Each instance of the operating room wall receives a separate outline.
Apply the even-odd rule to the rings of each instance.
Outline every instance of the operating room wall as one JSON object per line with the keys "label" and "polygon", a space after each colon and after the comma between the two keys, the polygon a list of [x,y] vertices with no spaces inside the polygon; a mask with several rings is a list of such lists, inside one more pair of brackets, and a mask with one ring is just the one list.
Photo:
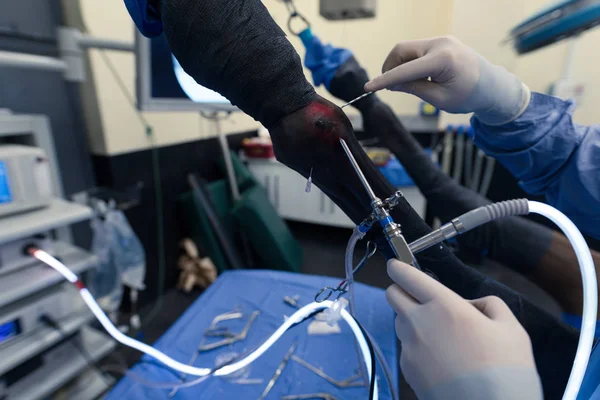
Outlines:
{"label": "operating room wall", "polygon": [[[598,45],[600,41],[600,26],[581,34],[576,40],[573,56],[570,80],[585,84],[585,93],[581,102],[577,107],[574,114],[574,120],[581,124],[598,124],[600,120],[598,116],[598,106],[600,102],[600,75],[598,71]],[[548,92],[550,85],[561,77],[568,52],[569,39],[519,57],[516,73],[532,90],[540,92]],[[532,14],[548,4],[548,0],[525,0],[527,15]]]}
{"label": "operating room wall", "polygon": [[[390,1],[379,1],[378,17],[373,20],[330,22],[318,16],[318,0],[296,0],[297,8],[312,22],[314,32],[325,40],[339,46],[346,46],[353,50],[372,76],[380,71],[381,61],[398,39],[412,39],[440,35],[448,30],[448,16],[452,2],[444,0],[435,0],[424,2],[416,0]],[[122,94],[118,85],[98,51],[92,49],[90,53],[92,78],[95,85],[101,117],[103,139],[91,138],[92,152],[96,154],[110,155],[136,151],[150,146],[138,117],[126,96]],[[82,16],[88,29],[94,36],[133,41],[134,26],[121,0],[104,2],[80,0]],[[169,145],[202,139],[215,135],[214,124],[201,118],[195,113],[178,113],[143,113],[154,128],[158,145]],[[133,54],[106,52],[125,83],[129,96],[133,97],[135,72]],[[382,97],[387,101],[401,114],[417,114],[419,101],[412,96],[383,93]],[[237,113],[222,125],[226,133],[254,130],[258,128],[258,123],[242,113]],[[286,27],[288,14],[285,5],[279,0],[265,0],[264,3],[280,26]],[[304,56],[304,50],[299,39],[290,35],[290,40],[300,54]],[[90,131],[93,136],[99,133]],[[324,90],[319,92],[326,95]]]}
{"label": "operating room wall", "polygon": [[[493,1],[461,0],[453,2],[452,21],[448,32],[458,38],[494,63],[504,66],[507,70],[515,74],[534,91],[548,93],[551,84],[560,78],[568,51],[568,40],[562,41],[525,55],[517,55],[510,43],[503,43],[510,29],[537,12],[555,2],[548,0],[499,0]],[[573,59],[572,80],[585,84],[585,95],[574,114],[575,121],[582,124],[591,124],[598,123],[597,106],[600,102],[600,82],[596,60],[598,52],[597,48],[600,41],[600,27],[583,33],[577,40]],[[441,126],[451,123],[468,123],[470,116],[443,114]]]}

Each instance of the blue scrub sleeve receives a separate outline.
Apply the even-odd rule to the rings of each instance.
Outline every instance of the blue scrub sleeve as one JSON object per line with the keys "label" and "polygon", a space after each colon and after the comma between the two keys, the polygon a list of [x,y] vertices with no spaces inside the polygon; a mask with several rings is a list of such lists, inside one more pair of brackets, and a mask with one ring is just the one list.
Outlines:
{"label": "blue scrub sleeve", "polygon": [[347,49],[333,47],[331,44],[323,44],[317,36],[313,35],[310,28],[300,33],[300,37],[306,49],[304,64],[312,73],[314,85],[317,87],[323,84],[329,90],[331,81],[339,67],[347,61],[353,54]]}
{"label": "blue scrub sleeve", "polygon": [[522,188],[529,193],[536,195],[545,195],[548,202],[570,217],[582,231],[596,238],[600,238],[600,135],[600,125],[584,126],[575,124],[572,119],[573,103],[550,96],[532,92],[530,104],[522,115],[514,121],[500,126],[487,126],[474,117],[471,121],[475,131],[475,143],[489,155],[500,161],[519,181]]}

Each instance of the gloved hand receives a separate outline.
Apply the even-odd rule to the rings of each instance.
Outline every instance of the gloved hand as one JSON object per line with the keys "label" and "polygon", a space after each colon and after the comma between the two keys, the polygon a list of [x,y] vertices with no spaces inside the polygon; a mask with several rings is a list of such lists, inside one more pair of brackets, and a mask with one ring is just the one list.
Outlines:
{"label": "gloved hand", "polygon": [[392,258],[388,263],[388,274],[395,283],[385,292],[388,302],[398,314],[395,323],[397,335],[402,344],[400,367],[406,379],[421,400],[454,399],[488,399],[492,400],[509,399],[537,400],[543,398],[541,385],[534,361],[530,339],[526,332],[503,301],[493,296],[468,301],[417,269]]}
{"label": "gloved hand", "polygon": [[523,113],[529,103],[530,91],[518,78],[501,67],[492,64],[473,50],[455,38],[446,36],[430,39],[399,42],[389,54],[382,67],[383,74],[373,79],[365,85],[365,91],[376,91],[384,88],[410,93],[439,108],[451,113],[468,113],[473,112],[480,121],[489,125],[499,125],[510,122]]}
{"label": "gloved hand", "polygon": [[330,83],[338,68],[348,60],[353,54],[347,49],[333,47],[331,44],[324,45],[317,36],[313,35],[311,30],[308,28],[301,32],[299,36],[303,43],[306,49],[304,64],[312,73],[314,85],[318,87],[323,83],[328,90]]}

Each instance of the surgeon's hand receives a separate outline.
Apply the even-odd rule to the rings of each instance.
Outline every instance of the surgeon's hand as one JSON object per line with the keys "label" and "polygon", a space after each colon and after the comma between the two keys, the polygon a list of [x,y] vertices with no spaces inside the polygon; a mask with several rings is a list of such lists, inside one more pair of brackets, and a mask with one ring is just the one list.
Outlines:
{"label": "surgeon's hand", "polygon": [[365,85],[365,91],[374,91],[386,88],[392,90],[410,93],[439,108],[451,113],[474,113],[481,121],[490,125],[500,125],[516,119],[525,109],[529,103],[530,91],[518,78],[501,67],[492,64],[476,52],[453,37],[446,36],[430,39],[399,42],[392,50],[383,64],[381,75],[373,79]]}
{"label": "surgeon's hand", "polygon": [[542,389],[535,365],[530,340],[526,332],[503,301],[492,296],[470,301],[466,300],[419,270],[392,258],[388,263],[388,274],[395,283],[387,289],[386,298],[397,314],[395,325],[397,335],[402,345],[400,365],[402,372],[420,400],[455,399],[523,399],[531,400],[542,399]]}

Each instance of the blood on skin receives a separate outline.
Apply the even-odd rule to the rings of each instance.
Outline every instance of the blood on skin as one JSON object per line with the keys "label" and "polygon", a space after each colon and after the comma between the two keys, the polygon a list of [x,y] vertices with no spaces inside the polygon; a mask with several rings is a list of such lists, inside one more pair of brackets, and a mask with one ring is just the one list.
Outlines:
{"label": "blood on skin", "polygon": [[339,117],[334,108],[318,102],[313,102],[308,106],[307,115],[309,123],[312,124],[317,128],[314,132],[317,134],[316,138],[320,139],[329,144],[336,145],[341,137],[341,132],[340,128]]}
{"label": "blood on skin", "polygon": [[315,101],[311,103],[308,107],[308,113],[309,117],[316,117],[335,118],[336,114],[335,110],[331,107],[325,104],[320,103]]}

